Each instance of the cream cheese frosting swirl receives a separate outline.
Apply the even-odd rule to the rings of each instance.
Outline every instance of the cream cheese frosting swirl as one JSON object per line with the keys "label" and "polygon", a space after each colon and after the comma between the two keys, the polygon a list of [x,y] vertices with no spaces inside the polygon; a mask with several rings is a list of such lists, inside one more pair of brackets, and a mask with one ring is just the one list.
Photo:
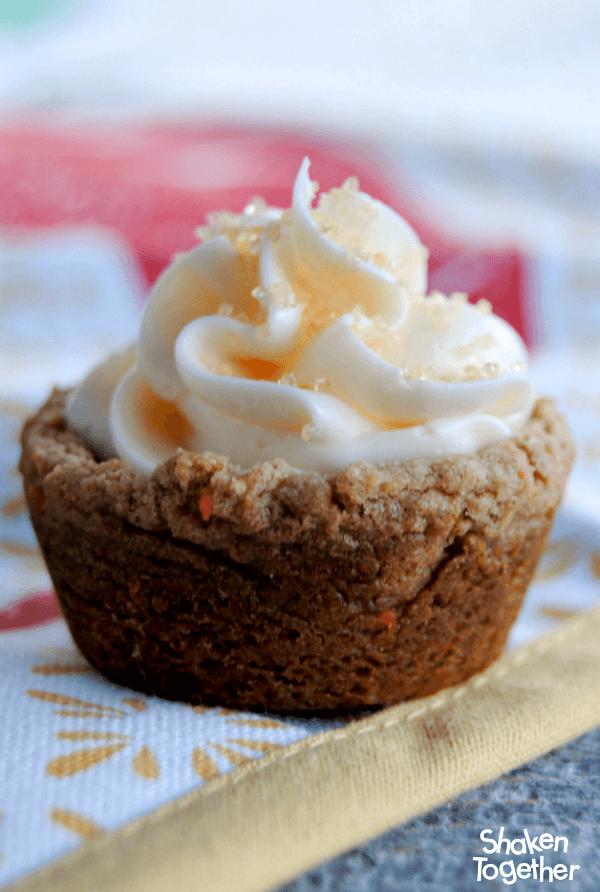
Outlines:
{"label": "cream cheese frosting swirl", "polygon": [[290,210],[271,209],[257,198],[241,215],[211,214],[200,246],[178,257],[154,285],[143,314],[138,342],[96,368],[72,394],[67,407],[68,424],[81,432],[103,457],[116,455],[146,474],[181,447],[225,455],[245,469],[263,461],[282,458],[296,468],[335,474],[360,459],[377,464],[401,461],[410,457],[472,452],[514,435],[528,419],[536,396],[526,374],[527,353],[520,336],[483,301],[473,307],[463,295],[427,294],[427,252],[410,226],[387,206],[359,191],[355,178],[321,196],[317,209],[311,206],[318,186],[309,180],[309,161],[305,158],[297,176]]}

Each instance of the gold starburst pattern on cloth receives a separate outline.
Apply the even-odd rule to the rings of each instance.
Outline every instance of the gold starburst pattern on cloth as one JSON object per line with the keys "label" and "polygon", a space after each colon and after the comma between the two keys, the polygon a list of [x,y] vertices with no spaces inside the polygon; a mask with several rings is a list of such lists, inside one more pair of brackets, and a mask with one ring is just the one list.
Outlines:
{"label": "gold starburst pattern on cloth", "polygon": [[[79,712],[91,712],[103,715],[107,714],[116,717],[122,717],[125,713],[121,710],[111,706],[107,706],[86,701],[77,698],[48,691],[33,689],[29,689],[25,692],[31,697],[36,698],[46,702],[59,704],[63,706],[69,706],[78,707]],[[59,714],[65,714],[63,710]]]}
{"label": "gold starburst pattern on cloth", "polygon": [[312,733],[301,723],[292,724],[278,718],[219,707],[192,706],[145,695],[111,683],[92,668],[73,646],[57,646],[50,643],[12,654],[0,646],[0,700],[3,704],[0,732],[0,884],[42,866],[72,848],[98,838],[208,784],[234,782],[237,771],[255,773],[264,758],[269,758]]}
{"label": "gold starburst pattern on cloth", "polygon": [[535,579],[536,582],[545,582],[561,575],[568,571],[577,561],[579,549],[577,542],[569,538],[560,538],[550,543],[546,548],[539,566],[536,572]]}
{"label": "gold starburst pattern on cloth", "polygon": [[192,764],[197,775],[206,780],[219,776],[220,770],[215,762],[202,747],[197,746],[193,748],[192,757]]}
{"label": "gold starburst pattern on cloth", "polygon": [[127,740],[131,739],[131,735],[108,732],[88,731],[82,731],[77,730],[73,731],[60,731],[55,733],[55,737],[59,739],[74,740],[111,740],[118,739]]}
{"label": "gold starburst pattern on cloth", "polygon": [[543,606],[539,608],[540,615],[550,619],[559,620],[566,620],[576,615],[577,611],[571,610],[567,608],[554,607],[550,606]]}
{"label": "gold starburst pattern on cloth", "polygon": [[93,748],[78,750],[65,756],[54,757],[46,766],[46,773],[56,777],[65,777],[87,770],[108,759],[126,746],[127,742],[118,743],[105,745]]}
{"label": "gold starburst pattern on cloth", "polygon": [[103,830],[98,824],[87,817],[75,811],[63,808],[53,808],[49,810],[49,816],[52,821],[83,838],[88,839],[95,837],[101,834]]}
{"label": "gold starburst pattern on cloth", "polygon": [[121,703],[122,702],[134,709],[141,712],[145,711],[147,708],[147,703],[143,699],[135,697],[125,697],[121,699]]}
{"label": "gold starburst pattern on cloth", "polygon": [[234,718],[229,718],[225,721],[229,723],[243,724],[244,726],[253,727],[269,728],[286,727],[283,722],[271,719],[265,719],[245,718],[242,720]]}
{"label": "gold starburst pattern on cloth", "polygon": [[17,540],[3,539],[0,543],[0,550],[6,554],[30,560],[34,559],[39,561],[43,561],[41,553],[38,547],[30,544],[26,542],[22,542]]}
{"label": "gold starburst pattern on cloth", "polygon": [[[55,731],[55,738],[76,743],[85,742],[92,744],[52,758],[46,765],[46,775],[57,778],[67,778],[93,769],[132,745],[132,735],[119,732],[81,729]],[[196,775],[205,781],[218,777],[222,772],[213,754],[218,754],[233,766],[241,767],[261,756],[281,748],[281,744],[268,740],[224,736],[220,741],[207,739],[194,745],[191,752],[191,764]],[[120,697],[119,702],[124,708],[95,702],[48,690],[29,688],[25,693],[30,697],[54,706],[53,715],[94,720],[133,719],[148,711],[148,701],[142,697],[130,696]],[[224,723],[242,728],[270,729],[285,728],[285,724],[274,719],[250,717],[230,709],[185,704],[195,715],[223,717]],[[150,741],[140,746],[131,759],[131,770],[136,776],[149,781],[157,781],[161,775],[160,761]],[[32,665],[31,673],[44,676],[61,676],[90,674],[100,678],[86,662],[78,658]]]}
{"label": "gold starburst pattern on cloth", "polygon": [[137,775],[148,780],[157,779],[160,773],[160,767],[156,755],[150,747],[144,745],[136,754],[132,762],[132,769]]}
{"label": "gold starburst pattern on cloth", "polygon": [[26,511],[26,502],[23,494],[18,494],[3,501],[0,510],[3,515],[8,518],[16,517]]}
{"label": "gold starburst pattern on cloth", "polygon": [[61,675],[85,673],[95,673],[92,667],[86,664],[82,664],[76,663],[72,664],[62,663],[52,663],[33,666],[31,670],[33,674],[48,675]]}

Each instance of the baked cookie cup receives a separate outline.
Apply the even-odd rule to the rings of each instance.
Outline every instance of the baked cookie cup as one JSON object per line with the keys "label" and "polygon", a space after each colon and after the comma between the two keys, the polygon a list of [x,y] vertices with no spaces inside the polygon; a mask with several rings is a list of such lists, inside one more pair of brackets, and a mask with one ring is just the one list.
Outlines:
{"label": "baked cookie cup", "polygon": [[113,682],[165,698],[255,710],[288,711],[348,710],[393,704],[458,684],[488,666],[501,652],[542,552],[575,454],[566,424],[549,399],[539,399],[521,434],[476,454],[412,460],[379,468],[361,461],[334,477],[293,469],[282,460],[265,463],[243,472],[220,455],[180,451],[146,478],[116,458],[102,462],[64,420],[65,391],[56,391],[23,429],[21,465],[30,515],[66,620],[78,646],[91,664]]}

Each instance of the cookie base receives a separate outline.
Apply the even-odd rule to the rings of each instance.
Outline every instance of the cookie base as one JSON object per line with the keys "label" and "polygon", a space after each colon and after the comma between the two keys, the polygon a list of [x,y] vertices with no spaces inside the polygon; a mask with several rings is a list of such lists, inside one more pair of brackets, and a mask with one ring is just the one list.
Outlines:
{"label": "cookie base", "polygon": [[57,391],[23,429],[21,466],[32,521],[67,622],[80,651],[108,679],[138,690],[172,699],[255,710],[302,711],[347,710],[390,705],[456,685],[488,666],[501,652],[544,547],[575,454],[565,422],[549,400],[539,400],[521,435],[472,455],[413,460],[378,468],[361,461],[335,477],[294,470],[282,461],[266,463],[244,473],[221,456],[180,451],[146,479],[115,459],[100,461],[78,435],[68,429],[63,414],[66,392]]}

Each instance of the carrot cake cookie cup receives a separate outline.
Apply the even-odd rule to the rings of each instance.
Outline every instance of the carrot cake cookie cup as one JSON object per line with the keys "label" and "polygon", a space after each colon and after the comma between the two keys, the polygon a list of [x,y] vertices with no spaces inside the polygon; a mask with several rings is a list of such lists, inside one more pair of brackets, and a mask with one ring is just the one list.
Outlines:
{"label": "carrot cake cookie cup", "polygon": [[535,394],[526,372],[527,353],[518,335],[483,302],[473,307],[463,295],[426,295],[426,252],[406,222],[348,182],[313,206],[307,161],[299,173],[290,210],[278,211],[256,201],[241,215],[216,214],[202,232],[203,244],[177,259],[154,286],[143,316],[138,343],[99,366],[73,391],[56,391],[23,430],[21,467],[31,518],[71,634],[90,663],[112,681],[162,697],[255,710],[288,711],[348,710],[389,705],[461,683],[490,664],[501,653],[545,544],[574,456],[570,433],[552,401]]}

